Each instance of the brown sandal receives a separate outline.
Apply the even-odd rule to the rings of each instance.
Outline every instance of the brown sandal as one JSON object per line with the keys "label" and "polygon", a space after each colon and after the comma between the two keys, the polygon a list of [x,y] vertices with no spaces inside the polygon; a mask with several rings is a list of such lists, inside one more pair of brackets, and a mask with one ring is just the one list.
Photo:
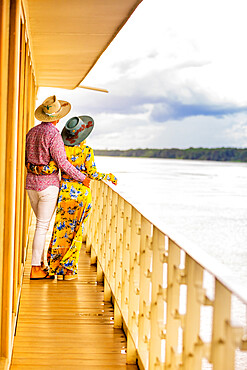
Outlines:
{"label": "brown sandal", "polygon": [[52,280],[56,277],[53,275],[49,275],[49,273],[47,273],[44,277],[34,278],[30,277],[30,280],[39,280],[48,279],[52,279]]}

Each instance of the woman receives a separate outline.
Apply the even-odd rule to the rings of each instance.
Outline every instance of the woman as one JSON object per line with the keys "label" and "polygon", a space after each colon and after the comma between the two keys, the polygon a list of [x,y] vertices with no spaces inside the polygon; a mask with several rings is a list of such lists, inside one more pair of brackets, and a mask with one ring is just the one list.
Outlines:
{"label": "woman", "polygon": [[[78,270],[78,263],[79,255],[82,243],[82,236],[85,222],[91,210],[91,193],[90,188],[81,183],[74,180],[62,170],[61,177],[60,190],[58,199],[55,222],[47,256],[50,276],[57,275],[58,280],[71,280],[77,278]],[[92,130],[94,126],[94,122],[92,118],[88,116],[72,117],[66,124],[62,132],[62,137],[65,145],[65,149],[68,160],[77,169],[93,180],[100,180],[104,179],[110,181],[116,185],[117,181],[116,177],[110,173],[109,174],[99,173],[96,168],[94,161],[94,154],[92,149],[85,144],[85,140]],[[49,165],[39,169],[44,173],[51,173],[56,170],[56,164],[50,161]]]}
{"label": "woman", "polygon": [[[35,118],[42,122],[34,127],[27,133],[26,140],[26,153],[25,163],[28,169],[28,173],[26,179],[26,188],[30,201],[33,210],[37,219],[32,248],[32,255],[30,279],[37,280],[51,278],[48,273],[44,269],[44,251],[46,235],[49,227],[49,224],[55,210],[59,188],[59,182],[58,167],[77,181],[84,181],[85,184],[90,182],[87,178],[70,163],[67,160],[63,141],[59,130],[55,127],[59,120],[69,113],[71,106],[69,102],[58,100],[55,95],[46,99],[35,111]],[[53,173],[43,176],[39,173],[37,167],[46,165],[52,158],[55,162],[57,167]]]}

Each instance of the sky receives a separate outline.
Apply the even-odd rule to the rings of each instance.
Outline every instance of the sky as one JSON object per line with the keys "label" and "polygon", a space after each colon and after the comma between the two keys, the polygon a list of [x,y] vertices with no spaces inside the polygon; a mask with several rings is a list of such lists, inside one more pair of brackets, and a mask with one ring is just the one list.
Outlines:
{"label": "sky", "polygon": [[247,25],[247,0],[143,0],[134,13],[85,79],[81,84],[110,90],[108,94],[79,88],[72,90],[48,88],[39,88],[37,106],[50,95],[56,95],[58,99],[67,100],[73,105],[69,115],[58,123],[61,130],[67,119],[73,116],[86,114],[94,117],[95,127],[86,142],[95,149],[165,148],[212,147],[247,147],[247,51],[246,47]]}

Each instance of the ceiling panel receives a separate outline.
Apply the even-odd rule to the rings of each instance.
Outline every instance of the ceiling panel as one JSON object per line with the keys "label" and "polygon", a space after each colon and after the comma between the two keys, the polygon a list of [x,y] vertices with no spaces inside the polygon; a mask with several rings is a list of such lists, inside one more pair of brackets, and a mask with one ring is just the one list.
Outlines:
{"label": "ceiling panel", "polygon": [[27,15],[28,31],[31,45],[31,49],[37,84],[39,86],[62,87],[72,89],[78,86],[86,76],[91,69],[125,23],[142,0],[43,0],[39,1],[29,0],[24,0],[25,10]]}

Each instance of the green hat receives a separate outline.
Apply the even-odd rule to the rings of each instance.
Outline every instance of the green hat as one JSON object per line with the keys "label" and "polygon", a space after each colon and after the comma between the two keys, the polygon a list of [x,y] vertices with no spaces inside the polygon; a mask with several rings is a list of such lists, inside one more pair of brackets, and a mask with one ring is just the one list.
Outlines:
{"label": "green hat", "polygon": [[94,125],[94,121],[92,117],[84,115],[84,116],[73,117],[69,119],[66,123],[64,128],[63,129],[61,134],[65,145],[70,146],[78,145],[80,143],[86,139],[89,135],[93,129]]}

